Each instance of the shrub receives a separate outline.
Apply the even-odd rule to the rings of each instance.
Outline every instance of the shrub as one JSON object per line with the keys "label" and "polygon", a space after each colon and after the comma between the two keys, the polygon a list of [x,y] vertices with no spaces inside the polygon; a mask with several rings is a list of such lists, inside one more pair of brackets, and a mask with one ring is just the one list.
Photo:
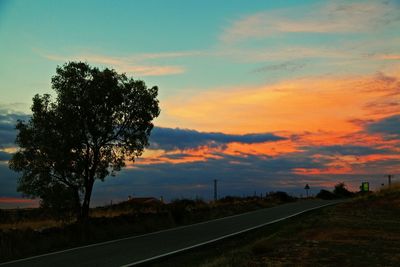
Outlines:
{"label": "shrub", "polygon": [[353,197],[354,195],[354,193],[347,190],[346,186],[343,182],[336,185],[335,186],[333,193],[338,197],[345,197],[343,198],[349,197]]}
{"label": "shrub", "polygon": [[337,198],[337,196],[333,193],[327,190],[321,189],[319,193],[315,196],[318,198],[326,200],[329,200]]}
{"label": "shrub", "polygon": [[184,223],[184,220],[188,213],[197,208],[201,207],[206,206],[206,204],[203,200],[199,199],[194,200],[190,199],[175,199],[169,204],[169,208],[172,216],[174,220],[177,224],[181,224]]}
{"label": "shrub", "polygon": [[283,202],[290,202],[296,200],[291,196],[289,195],[285,192],[281,191],[277,191],[275,192],[271,192],[267,195],[267,199],[280,201]]}
{"label": "shrub", "polygon": [[239,202],[243,200],[241,197],[235,196],[226,196],[224,197],[219,199],[218,202],[225,203],[230,203]]}

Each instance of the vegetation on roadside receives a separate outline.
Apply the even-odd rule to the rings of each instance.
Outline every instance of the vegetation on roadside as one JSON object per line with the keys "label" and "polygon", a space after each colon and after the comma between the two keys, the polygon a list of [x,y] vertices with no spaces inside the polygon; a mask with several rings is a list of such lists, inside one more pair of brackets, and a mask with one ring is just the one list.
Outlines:
{"label": "vegetation on roadside", "polygon": [[[347,198],[354,197],[356,194],[356,193],[349,191],[346,186],[345,183],[342,182],[335,185],[333,192],[323,189],[315,196],[318,198],[328,200],[336,199],[341,198]],[[358,194],[362,194],[362,192],[359,192]]]}
{"label": "vegetation on roadside", "polygon": [[146,202],[139,202],[134,199],[112,205],[92,209],[90,219],[83,224],[72,221],[61,221],[47,216],[44,210],[36,209],[9,211],[1,211],[0,222],[0,261],[6,261],[73,247],[129,236],[142,234],[150,232],[193,223],[224,217],[262,208],[270,207],[296,199],[284,192],[271,192],[265,197],[225,197],[215,202],[207,203],[200,199],[177,199],[167,204],[154,200]]}

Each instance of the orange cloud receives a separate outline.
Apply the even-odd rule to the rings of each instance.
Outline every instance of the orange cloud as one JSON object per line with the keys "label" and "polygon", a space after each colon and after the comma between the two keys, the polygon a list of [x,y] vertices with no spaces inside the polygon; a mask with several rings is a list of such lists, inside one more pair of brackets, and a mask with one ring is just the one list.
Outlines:
{"label": "orange cloud", "polygon": [[[393,99],[400,100],[399,95],[393,95],[397,90],[397,83],[383,80],[375,75],[366,76],[330,77],[312,77],[285,81],[274,84],[250,88],[237,88],[207,91],[196,95],[186,95],[164,101],[163,107],[165,122],[170,121],[188,128],[197,129],[203,131],[218,131],[232,133],[267,132],[287,131],[292,132],[308,132],[329,131],[343,134],[358,131],[362,127],[350,121],[354,119],[377,119],[382,117],[371,104],[386,101],[390,93]],[[395,109],[391,112],[395,114],[400,111]],[[172,127],[174,125],[164,125]]]}
{"label": "orange cloud", "polygon": [[36,204],[37,202],[37,200],[31,199],[22,198],[8,197],[0,197],[0,204],[14,204],[12,203],[19,204],[23,203],[26,204]]}
{"label": "orange cloud", "polygon": [[[176,164],[193,162],[206,161],[209,159],[221,159],[225,155],[247,157],[248,155],[263,156],[276,157],[296,152],[301,152],[297,144],[290,140],[280,140],[278,141],[271,141],[260,143],[245,144],[245,143],[234,142],[221,146],[201,146],[196,148],[170,151],[149,149],[143,155],[143,157],[137,160],[136,164],[143,165],[165,163]],[[136,168],[133,164],[127,162],[128,168]]]}
{"label": "orange cloud", "polygon": [[236,142],[232,143],[229,143],[223,151],[224,154],[231,155],[262,155],[275,157],[290,153],[299,152],[298,145],[290,140],[281,140],[283,141],[267,142],[264,143],[246,144]]}
{"label": "orange cloud", "polygon": [[9,197],[0,197],[0,203],[35,203],[36,201],[32,199],[23,198]]}
{"label": "orange cloud", "polygon": [[400,54],[382,54],[384,55],[380,55],[376,56],[377,59],[388,60],[400,60]]}
{"label": "orange cloud", "polygon": [[0,197],[0,209],[6,209],[19,207],[22,208],[35,208],[39,206],[39,200],[35,199],[18,198],[14,197]]}
{"label": "orange cloud", "polygon": [[[187,163],[192,162],[205,161],[209,159],[218,159],[223,157],[218,155],[217,156],[216,152],[223,152],[222,148],[213,148],[206,146],[202,146],[197,148],[192,149],[180,150],[167,151],[161,150],[148,150],[152,152],[150,152],[142,158],[139,158],[136,163],[136,164],[140,165],[144,165],[165,163],[174,164]],[[128,167],[134,168],[134,166],[129,163]]]}
{"label": "orange cloud", "polygon": [[[364,131],[366,123],[383,118],[390,114],[400,114],[400,109],[395,106],[382,112],[381,107],[389,101],[400,101],[398,89],[399,81],[398,76],[379,74],[339,77],[314,77],[291,80],[263,86],[248,88],[223,89],[204,92],[196,95],[185,95],[178,99],[164,100],[164,114],[176,124],[202,131],[219,131],[227,133],[240,134],[262,132],[272,132],[288,139],[273,142],[250,144],[232,142],[223,147],[193,149],[189,151],[176,151],[171,154],[160,155],[155,162],[181,163],[186,162],[204,161],[216,155],[229,155],[241,157],[252,155],[271,157],[290,156],[298,154],[299,157],[311,157],[318,162],[323,162],[323,168],[292,168],[293,174],[302,175],[362,174],[385,172],[395,173],[394,167],[384,162],[400,160],[400,156],[393,155],[400,151],[397,147],[399,140],[385,140],[382,136],[370,134]],[[328,155],[313,154],[312,147],[333,145],[340,146],[350,145],[364,147],[369,147],[387,152],[381,154],[361,155]],[[183,153],[187,156],[174,159],[169,155]],[[242,162],[233,160],[230,164],[239,164]],[[376,167],[368,166],[381,166],[378,171]]]}

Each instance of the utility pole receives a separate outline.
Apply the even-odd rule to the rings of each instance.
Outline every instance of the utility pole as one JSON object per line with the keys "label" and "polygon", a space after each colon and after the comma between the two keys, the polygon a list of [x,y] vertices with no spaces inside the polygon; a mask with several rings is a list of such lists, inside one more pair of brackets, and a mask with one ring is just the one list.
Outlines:
{"label": "utility pole", "polygon": [[217,201],[217,179],[214,179],[214,201]]}
{"label": "utility pole", "polygon": [[391,184],[391,180],[393,177],[394,176],[389,174],[387,175],[388,179],[388,186],[390,189]]}

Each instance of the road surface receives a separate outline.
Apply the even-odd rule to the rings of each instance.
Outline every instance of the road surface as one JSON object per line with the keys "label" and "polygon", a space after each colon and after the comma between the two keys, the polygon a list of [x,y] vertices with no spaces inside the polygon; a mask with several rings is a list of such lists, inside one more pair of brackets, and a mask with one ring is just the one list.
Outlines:
{"label": "road surface", "polygon": [[131,237],[85,246],[23,259],[0,264],[1,267],[32,266],[54,266],[58,267],[69,266],[128,266],[142,263],[206,244],[276,222],[292,217],[305,212],[325,206],[338,203],[338,201],[314,200],[307,200],[281,205],[275,207],[263,209],[210,221],[171,229],[138,236]]}

